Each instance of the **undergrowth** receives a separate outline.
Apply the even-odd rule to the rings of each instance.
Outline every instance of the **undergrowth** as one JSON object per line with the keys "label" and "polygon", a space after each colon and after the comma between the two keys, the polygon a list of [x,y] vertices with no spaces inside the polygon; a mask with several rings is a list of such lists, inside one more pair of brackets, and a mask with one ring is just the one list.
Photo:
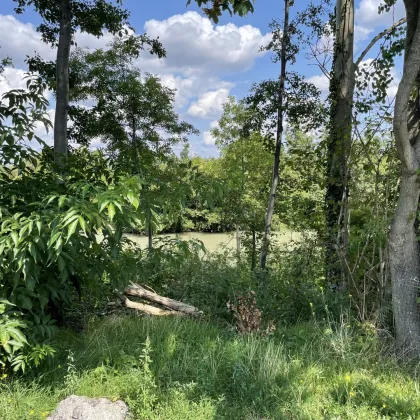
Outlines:
{"label": "undergrowth", "polygon": [[374,333],[348,323],[308,323],[278,330],[271,336],[252,335],[240,336],[234,332],[207,322],[184,319],[162,319],[120,315],[92,322],[81,335],[70,331],[61,331],[54,341],[57,354],[50,364],[19,378],[3,378],[0,384],[0,417],[5,420],[38,419],[46,418],[60,400],[72,394],[123,400],[128,404],[135,419],[326,419],[391,419],[395,418],[416,419],[420,417],[420,403],[415,366],[403,365],[389,354]]}

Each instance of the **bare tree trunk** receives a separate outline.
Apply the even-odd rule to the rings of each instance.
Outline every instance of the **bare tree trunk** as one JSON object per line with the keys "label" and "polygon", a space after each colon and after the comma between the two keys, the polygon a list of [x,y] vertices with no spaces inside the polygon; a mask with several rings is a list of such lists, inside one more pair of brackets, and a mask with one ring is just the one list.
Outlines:
{"label": "bare tree trunk", "polygon": [[289,41],[288,37],[290,0],[285,0],[284,19],[281,54],[281,64],[280,83],[278,95],[277,127],[276,138],[276,142],[273,167],[272,182],[268,203],[266,216],[264,233],[262,241],[262,249],[260,259],[260,268],[265,271],[270,239],[272,219],[274,214],[275,202],[279,178],[280,157],[282,144],[283,130],[283,114],[284,116],[283,106],[284,92],[286,75],[287,55],[287,44]]}
{"label": "bare tree trunk", "polygon": [[236,229],[236,244],[237,254],[240,255],[241,248],[241,244],[240,235],[239,227],[237,224]]}
{"label": "bare tree trunk", "polygon": [[67,134],[67,124],[69,97],[69,58],[70,52],[72,31],[71,26],[71,7],[70,0],[60,0],[59,6],[60,12],[60,27],[58,47],[57,52],[56,75],[56,108],[54,126],[54,149],[55,163],[62,167],[66,161],[68,145]]}
{"label": "bare tree trunk", "polygon": [[125,289],[124,294],[139,297],[146,300],[162,305],[172,310],[178,311],[187,314],[187,315],[198,316],[202,315],[202,311],[200,311],[195,307],[191,305],[162,296],[161,296],[156,293],[146,289],[139,285],[135,283],[131,283],[129,287]]}
{"label": "bare tree trunk", "polygon": [[151,213],[150,209],[147,209],[147,214],[146,219],[148,235],[148,249],[151,250],[153,249],[153,230],[151,220]]}
{"label": "bare tree trunk", "polygon": [[253,227],[252,234],[252,243],[251,262],[251,271],[254,271],[256,263],[256,232],[254,228]]}
{"label": "bare tree trunk", "polygon": [[137,302],[130,301],[125,295],[120,295],[119,298],[124,304],[127,308],[134,309],[147,315],[162,316],[186,316],[186,314],[182,312],[170,310],[161,309],[150,305]]}
{"label": "bare tree trunk", "polygon": [[333,69],[333,73],[330,84],[331,111],[330,124],[330,131],[328,141],[327,172],[326,213],[326,278],[327,282],[341,287],[345,286],[345,271],[342,266],[341,259],[346,257],[348,244],[347,216],[348,198],[348,159],[350,152],[352,132],[352,120],[353,98],[355,83],[355,66],[353,62],[354,42],[354,0],[337,0],[336,9],[336,40]]}
{"label": "bare tree trunk", "polygon": [[407,31],[403,74],[396,97],[394,115],[394,132],[398,156],[401,162],[402,176],[397,207],[393,219],[389,236],[389,254],[393,305],[397,344],[400,348],[408,351],[412,354],[420,355],[420,310],[418,301],[420,276],[420,250],[416,225],[418,214],[420,190],[419,180],[420,160],[420,115],[419,110],[420,64],[420,5],[418,0],[404,0],[407,16]]}

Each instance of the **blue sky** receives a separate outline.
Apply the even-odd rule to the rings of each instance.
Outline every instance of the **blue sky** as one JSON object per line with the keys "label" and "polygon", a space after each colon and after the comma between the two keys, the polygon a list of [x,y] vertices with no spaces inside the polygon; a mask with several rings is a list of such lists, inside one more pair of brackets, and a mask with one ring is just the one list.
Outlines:
{"label": "blue sky", "polygon": [[[252,83],[278,76],[278,65],[272,63],[268,54],[258,53],[259,47],[269,39],[269,22],[274,18],[280,18],[282,14],[282,2],[278,0],[256,0],[255,12],[243,18],[224,15],[217,26],[208,21],[194,4],[186,8],[186,0],[157,0],[153,1],[125,0],[124,5],[131,13],[130,21],[138,34],[146,31],[153,37],[159,36],[167,52],[167,59],[161,60],[144,54],[137,63],[141,70],[160,75],[163,83],[177,90],[176,108],[181,118],[192,123],[201,131],[200,135],[190,139],[192,152],[204,156],[213,156],[218,154],[209,130],[216,125],[224,103],[230,94],[240,98],[247,94]],[[12,57],[16,68],[7,69],[4,80],[0,80],[0,93],[14,87],[23,86],[22,79],[25,70],[24,59],[26,55],[32,55],[35,50],[47,59],[54,59],[54,50],[41,42],[35,29],[40,20],[37,14],[30,10],[16,17],[13,9],[15,4],[12,0],[1,0],[0,8],[0,57],[8,55]],[[356,56],[378,32],[403,16],[404,9],[401,0],[390,14],[378,16],[377,11],[380,0],[356,0]],[[306,75],[323,91],[327,90],[328,82],[313,62],[307,61],[303,52],[294,69]],[[100,40],[79,32],[76,36],[78,45],[93,48],[105,47],[112,37],[108,33]],[[398,64],[393,73],[395,82],[390,91],[391,96],[395,93],[401,70]],[[304,7],[306,1],[296,0],[294,10]],[[377,50],[373,49],[366,59],[373,58]]]}

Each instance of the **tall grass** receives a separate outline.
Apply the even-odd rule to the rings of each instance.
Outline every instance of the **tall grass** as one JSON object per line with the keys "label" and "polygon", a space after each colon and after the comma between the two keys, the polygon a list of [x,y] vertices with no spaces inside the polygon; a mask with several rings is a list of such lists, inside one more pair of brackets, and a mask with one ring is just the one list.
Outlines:
{"label": "tall grass", "polygon": [[82,334],[62,331],[54,341],[59,353],[48,367],[44,367],[32,375],[17,379],[4,378],[0,386],[0,419],[44,419],[55,407],[59,400],[71,394],[122,399],[128,403],[135,419],[371,419],[397,418],[414,419],[420,418],[420,401],[414,366],[403,366],[388,354],[384,355],[384,349],[373,332],[363,331],[344,322],[339,325],[309,323],[279,330],[272,337],[262,337],[255,335],[239,336],[232,331],[204,322],[182,319],[162,319],[133,316],[115,316],[89,325]]}

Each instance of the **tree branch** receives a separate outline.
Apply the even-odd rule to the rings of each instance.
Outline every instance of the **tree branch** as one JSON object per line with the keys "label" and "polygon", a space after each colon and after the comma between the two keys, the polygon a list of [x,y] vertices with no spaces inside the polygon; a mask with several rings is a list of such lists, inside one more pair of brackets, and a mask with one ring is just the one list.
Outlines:
{"label": "tree branch", "polygon": [[355,63],[355,67],[358,68],[358,67],[372,47],[382,38],[390,33],[395,29],[400,26],[406,23],[406,18],[402,18],[397,22],[395,23],[390,27],[381,32],[376,36],[373,38],[369,44],[361,54]]}

